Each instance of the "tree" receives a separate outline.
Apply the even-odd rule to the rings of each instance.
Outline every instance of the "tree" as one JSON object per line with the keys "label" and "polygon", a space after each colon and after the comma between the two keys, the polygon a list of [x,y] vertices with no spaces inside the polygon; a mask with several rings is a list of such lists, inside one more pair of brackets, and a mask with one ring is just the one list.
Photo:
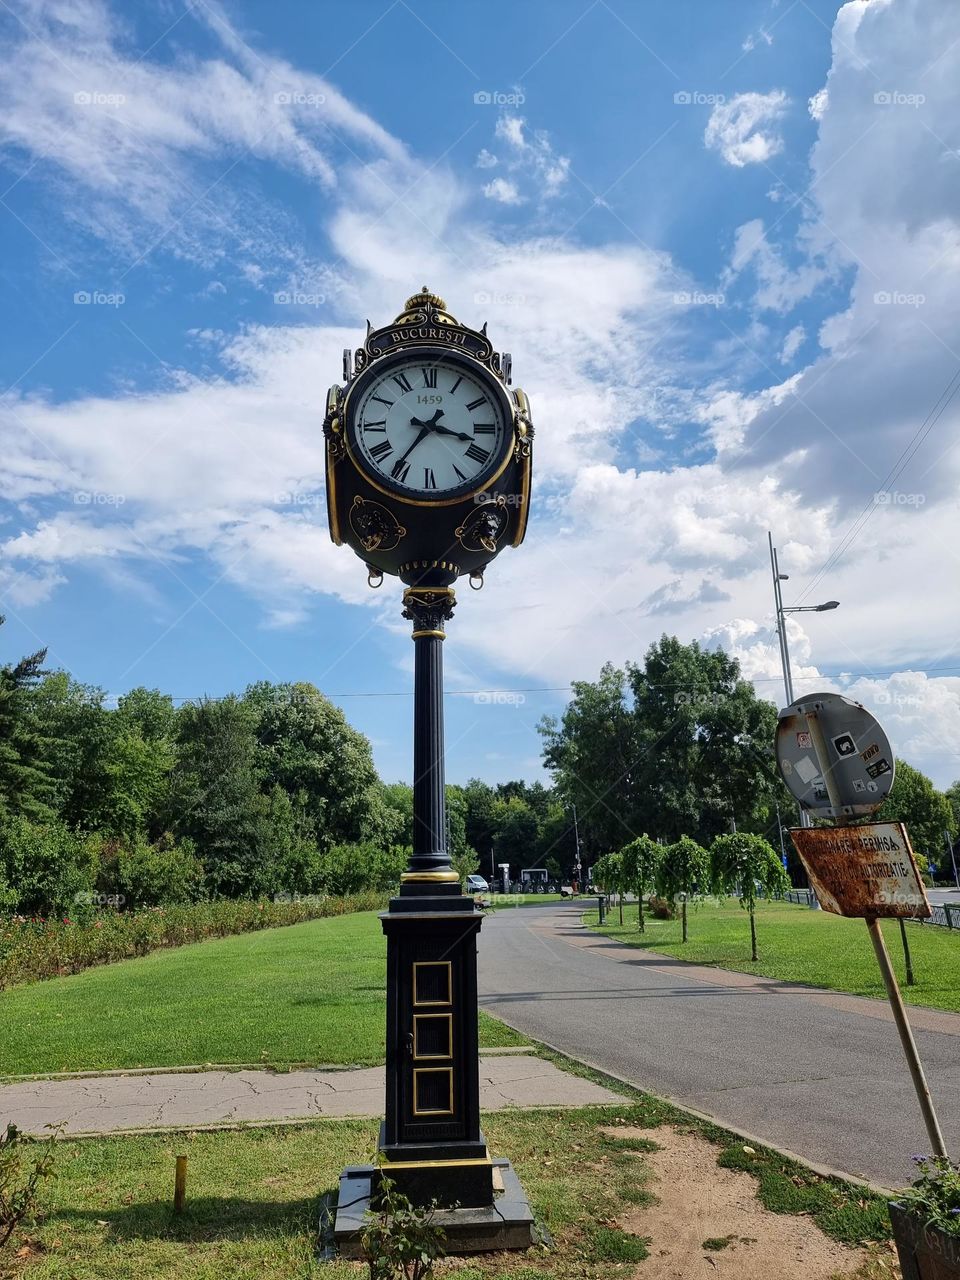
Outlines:
{"label": "tree", "polygon": [[644,913],[644,897],[655,889],[659,867],[663,858],[663,846],[646,834],[629,843],[620,853],[624,879],[638,896],[638,927],[640,932],[645,932]]}
{"label": "tree", "polygon": [[709,883],[709,860],[706,850],[688,836],[681,836],[677,841],[664,847],[663,854],[657,873],[657,885],[660,896],[670,899],[681,898],[682,942],[688,940],[687,903],[704,895]]}
{"label": "tree", "polygon": [[665,636],[647,651],[643,664],[628,663],[624,671],[605,663],[597,683],[576,682],[572,699],[560,720],[545,718],[540,725],[545,765],[552,771],[560,799],[577,805],[582,835],[589,855],[625,844],[644,831],[675,840],[688,833],[705,842],[727,829],[732,817],[742,829],[762,831],[769,827],[775,803],[790,804],[776,770],[773,748],[777,714],[773,704],[758,698],[751,684],[741,679],[738,662],[720,650],[709,650]]}
{"label": "tree", "polygon": [[593,876],[595,881],[601,888],[608,899],[614,893],[618,894],[619,914],[619,924],[624,925],[623,908],[624,894],[630,890],[632,883],[628,877],[624,860],[620,852],[611,852],[598,859],[593,868]]}
{"label": "tree", "polygon": [[256,769],[255,708],[232,695],[221,699],[186,704],[178,714],[178,760],[172,781],[170,826],[179,835],[191,838],[205,867],[208,882],[214,893],[234,896],[259,892],[272,876],[269,801],[260,793]]}
{"label": "tree", "polygon": [[509,863],[518,869],[532,865],[532,855],[538,843],[539,827],[536,815],[525,800],[515,795],[506,801],[497,800],[495,806],[497,829],[494,836],[493,844],[496,861]]}
{"label": "tree", "polygon": [[876,813],[874,820],[878,822],[900,821],[905,824],[915,851],[928,861],[938,865],[943,861],[945,853],[945,832],[956,833],[957,824],[949,798],[935,788],[931,780],[919,770],[900,760],[896,766],[895,779],[890,792]]}
{"label": "tree", "polygon": [[739,892],[741,906],[748,911],[750,922],[752,961],[758,961],[755,915],[758,886],[768,896],[785,892],[789,887],[789,880],[779,856],[771,845],[762,837],[751,833],[737,832],[718,836],[713,842],[710,849],[711,889],[718,896]]}
{"label": "tree", "polygon": [[695,642],[685,646],[675,637],[664,636],[647,650],[643,666],[627,663],[628,682],[633,698],[639,803],[632,816],[638,830],[648,830],[673,841],[693,831],[702,842],[727,829],[731,817],[739,826],[747,829],[766,826],[768,805],[779,790],[773,752],[777,716],[773,705],[757,697],[752,685],[740,678],[739,663],[720,649],[706,650]]}
{"label": "tree", "polygon": [[624,671],[606,662],[596,683],[574,681],[572,698],[559,721],[545,716],[537,727],[543,740],[544,764],[553,774],[560,799],[567,804],[577,806],[581,837],[589,861],[595,860],[602,850],[617,849],[637,834],[630,818],[636,807],[636,771],[635,722],[626,701],[626,679]]}
{"label": "tree", "polygon": [[[20,815],[42,820],[53,817],[52,801],[54,786],[47,761],[49,743],[29,709],[29,693],[45,674],[43,664],[46,658],[46,649],[42,649],[14,663],[0,666],[0,819]],[[5,618],[0,614],[0,626],[4,624]]]}
{"label": "tree", "polygon": [[366,839],[375,803],[373,795],[379,784],[368,739],[349,724],[341,711],[308,682],[274,685],[262,682],[249,686],[242,700],[253,716],[253,734],[258,745],[255,768],[264,792],[278,785],[297,803],[303,806],[312,823],[320,847]]}

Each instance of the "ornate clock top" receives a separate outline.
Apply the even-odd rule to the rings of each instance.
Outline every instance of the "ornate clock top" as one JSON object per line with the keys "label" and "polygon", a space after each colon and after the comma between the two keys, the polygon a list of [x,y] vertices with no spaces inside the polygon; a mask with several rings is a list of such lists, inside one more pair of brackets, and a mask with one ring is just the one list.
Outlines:
{"label": "ornate clock top", "polygon": [[394,324],[403,324],[414,323],[422,319],[426,313],[433,322],[457,325],[459,322],[447,312],[445,300],[440,296],[429,291],[428,286],[424,285],[419,293],[413,295],[406,300],[404,311],[395,319]]}

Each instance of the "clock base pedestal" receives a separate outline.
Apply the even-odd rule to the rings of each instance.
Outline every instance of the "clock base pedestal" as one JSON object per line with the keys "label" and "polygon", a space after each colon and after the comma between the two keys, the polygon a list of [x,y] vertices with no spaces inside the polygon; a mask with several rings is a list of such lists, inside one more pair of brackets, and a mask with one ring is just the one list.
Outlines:
{"label": "clock base pedestal", "polygon": [[[511,1163],[505,1159],[494,1159],[489,1167],[494,1185],[494,1202],[485,1206],[438,1210],[432,1220],[446,1232],[445,1252],[449,1254],[467,1254],[508,1250],[524,1250],[542,1241],[543,1233],[536,1227],[532,1209]],[[385,1170],[383,1166],[361,1165],[345,1167],[340,1177],[339,1196],[332,1237],[341,1256],[355,1260],[363,1256],[360,1238],[371,1203],[377,1179]]]}

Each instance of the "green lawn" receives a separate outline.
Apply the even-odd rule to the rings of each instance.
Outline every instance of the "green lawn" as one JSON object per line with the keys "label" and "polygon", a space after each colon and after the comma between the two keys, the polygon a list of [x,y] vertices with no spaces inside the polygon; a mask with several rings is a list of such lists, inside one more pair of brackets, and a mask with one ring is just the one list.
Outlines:
{"label": "green lawn", "polygon": [[[722,903],[711,902],[689,912],[689,941],[681,943],[681,922],[652,919],[645,911],[645,933],[638,933],[636,904],[624,906],[624,928],[619,927],[617,906],[609,912],[606,925],[597,931],[632,945],[647,947],[684,960],[885,999],[885,993],[865,922],[785,903],[760,903],[757,911],[758,963],[750,962],[749,916],[735,900]],[[906,1002],[960,1012],[960,932],[908,923],[906,927],[917,985],[906,986],[903,952],[897,921],[887,920],[881,926]],[[597,929],[597,911],[586,911],[584,920]]]}
{"label": "green lawn", "polygon": [[[0,993],[0,1075],[218,1063],[374,1064],[383,1061],[385,1014],[385,941],[375,912],[324,919],[185,946]],[[503,1024],[480,1014],[482,1046],[522,1044],[524,1040]]]}
{"label": "green lawn", "polygon": [[[263,1130],[64,1142],[58,1148],[56,1176],[43,1187],[41,1223],[15,1235],[13,1249],[27,1251],[14,1272],[25,1280],[223,1280],[356,1280],[367,1271],[358,1264],[317,1261],[315,1249],[321,1195],[334,1189],[343,1164],[370,1161],[375,1151],[377,1121],[332,1121]],[[645,1155],[654,1144],[639,1135],[610,1137],[601,1126],[652,1127],[683,1115],[655,1100],[636,1095],[617,1105],[576,1109],[544,1109],[487,1114],[484,1127],[493,1152],[512,1158],[541,1223],[550,1231],[556,1247],[519,1254],[472,1258],[452,1273],[460,1280],[482,1280],[494,1276],[525,1280],[601,1280],[634,1274],[625,1264],[647,1256],[646,1240],[618,1229],[616,1216],[650,1200]],[[700,1126],[718,1145],[718,1163],[735,1163],[757,1176],[760,1199],[780,1212],[807,1213],[829,1234],[848,1243],[888,1238],[889,1224],[882,1200],[820,1177],[759,1148],[746,1160],[741,1140]],[[171,1213],[174,1160],[179,1153],[188,1155],[187,1208],[180,1218]]]}

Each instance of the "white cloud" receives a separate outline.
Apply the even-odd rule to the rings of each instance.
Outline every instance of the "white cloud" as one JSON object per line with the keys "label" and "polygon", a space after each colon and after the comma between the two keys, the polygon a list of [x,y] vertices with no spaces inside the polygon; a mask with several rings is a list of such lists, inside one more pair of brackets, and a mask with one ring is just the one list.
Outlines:
{"label": "white cloud", "polygon": [[498,163],[497,157],[484,147],[478,154],[475,163],[477,168],[486,169],[495,167]]}
{"label": "white cloud", "polygon": [[[531,184],[540,200],[552,198],[559,194],[568,181],[570,160],[555,151],[547,133],[542,130],[528,131],[526,122],[522,117],[506,114],[499,116],[494,135],[508,148],[504,163],[509,172],[517,179],[521,178]],[[480,154],[487,157],[490,153],[485,150]]]}
{"label": "white cloud", "polygon": [[751,93],[739,94],[713,108],[704,136],[706,147],[718,151],[727,163],[736,167],[743,167],[748,164],[765,162],[782,151],[783,141],[776,127],[785,112],[788,101],[785,92],[778,90],[767,94]]}
{"label": "white cloud", "polygon": [[829,105],[829,95],[826,87],[821,87],[808,101],[808,112],[813,120],[818,121],[822,118]]}
{"label": "white cloud", "polygon": [[499,177],[494,179],[482,188],[483,193],[487,198],[506,205],[518,205],[524,202],[515,183],[510,180]]}
{"label": "white cloud", "polygon": [[795,325],[788,333],[785,338],[779,354],[780,363],[786,364],[790,363],[805,340],[806,332],[803,325]]}

